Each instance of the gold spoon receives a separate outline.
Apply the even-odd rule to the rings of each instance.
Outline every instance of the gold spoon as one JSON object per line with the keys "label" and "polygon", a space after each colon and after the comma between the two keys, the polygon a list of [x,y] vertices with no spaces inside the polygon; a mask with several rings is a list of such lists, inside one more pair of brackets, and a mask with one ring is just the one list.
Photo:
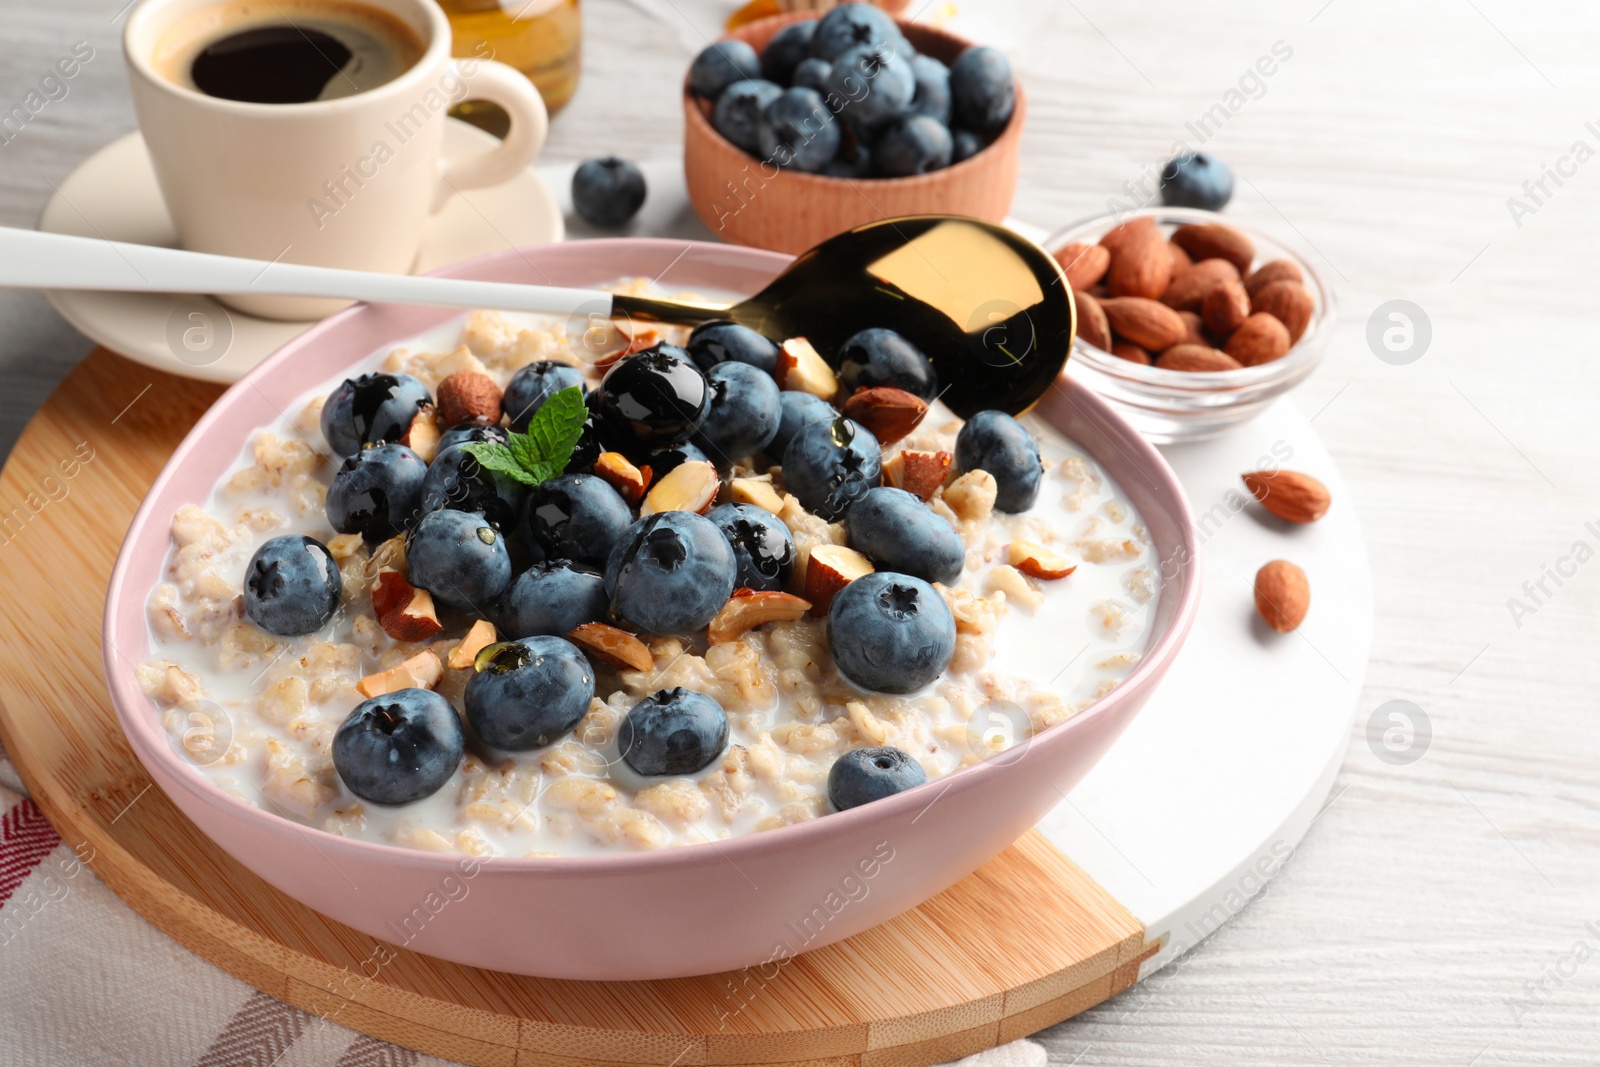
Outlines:
{"label": "gold spoon", "polygon": [[930,357],[939,375],[943,401],[960,416],[991,408],[1019,414],[1032,406],[1058,376],[1069,354],[1076,323],[1071,289],[1054,259],[1033,243],[1002,227],[964,216],[922,215],[883,220],[843,232],[799,256],[759,294],[727,306],[698,305],[591,290],[365,272],[252,260],[0,227],[0,286],[53,289],[272,294],[570,315],[585,314],[690,325],[729,318],[778,341],[804,336],[828,359],[850,335],[869,327],[886,327],[901,333]]}

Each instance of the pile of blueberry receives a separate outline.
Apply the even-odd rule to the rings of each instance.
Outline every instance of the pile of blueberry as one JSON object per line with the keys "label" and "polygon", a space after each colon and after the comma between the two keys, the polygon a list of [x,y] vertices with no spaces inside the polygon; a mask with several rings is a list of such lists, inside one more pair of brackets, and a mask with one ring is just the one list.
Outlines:
{"label": "pile of blueberry", "polygon": [[949,65],[916,51],[890,16],[870,4],[846,2],[820,18],[792,22],[773,36],[762,52],[735,38],[710,45],[697,56],[689,70],[690,89],[711,104],[711,124],[723,137],[755,157],[786,168],[844,178],[900,177],[927,173],[967,159],[983,149],[1010,122],[1015,106],[1015,82],[1007,59],[992,47],[968,47]]}
{"label": "pile of blueberry", "polygon": [[[554,361],[519,369],[503,393],[508,429],[524,428],[548,399],[569,387],[584,390],[587,419],[564,472],[530,488],[480,466],[467,445],[507,440],[507,425],[469,421],[444,431],[431,464],[399,441],[433,400],[421,382],[404,374],[367,374],[341,383],[324,403],[320,423],[330,449],[343,458],[326,498],[331,527],[374,543],[403,535],[409,580],[445,611],[447,626],[488,619],[502,639],[480,652],[465,692],[464,719],[473,737],[493,750],[524,751],[549,745],[575,728],[595,693],[595,670],[568,633],[594,622],[646,634],[699,638],[737,589],[780,590],[791,580],[796,551],[788,529],[774,514],[748,503],[723,503],[702,515],[686,510],[640,511],[594,469],[603,453],[620,453],[657,481],[685,462],[701,462],[725,477],[734,463],[759,455],[781,464],[783,484],[809,511],[845,525],[851,545],[879,568],[838,591],[827,612],[827,640],[840,672],[863,689],[909,694],[933,682],[952,660],[956,635],[953,615],[932,582],[956,582],[965,561],[961,537],[917,495],[881,484],[883,449],[870,431],[819,396],[778,388],[779,346],[744,326],[721,320],[696,327],[683,348],[663,342],[618,360],[592,392],[578,370]],[[371,698],[354,709],[336,734],[334,765],[353,793],[378,804],[405,804],[436,792],[458,764],[468,738],[447,700],[427,689],[407,689]],[[293,534],[267,540],[248,563],[243,592],[246,616],[275,635],[307,634],[327,626],[341,606],[341,575],[327,547],[313,538]],[[618,732],[619,757],[641,776],[694,774],[720,757],[728,742],[724,710],[707,694],[675,689],[656,693],[632,709]],[[997,506],[1012,513],[1033,507],[1042,472],[1037,443],[1006,413],[985,410],[967,421],[957,440],[955,470],[986,469],[998,484]],[[898,388],[931,402],[939,377],[926,355],[893,330],[867,329],[846,341],[832,361],[845,396],[864,388]],[[866,750],[836,762],[829,794],[841,809],[921,782],[917,760],[892,750]]]}

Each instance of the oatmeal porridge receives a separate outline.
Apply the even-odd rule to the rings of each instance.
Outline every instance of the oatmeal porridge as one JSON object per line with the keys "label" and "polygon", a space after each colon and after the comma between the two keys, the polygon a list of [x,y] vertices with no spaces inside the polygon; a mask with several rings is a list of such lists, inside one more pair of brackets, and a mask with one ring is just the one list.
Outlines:
{"label": "oatmeal porridge", "polygon": [[218,786],[279,815],[332,833],[429,850],[505,856],[594,854],[714,841],[812,819],[956,772],[1064,721],[1116,687],[1141,661],[1158,588],[1149,536],[1127,497],[1092,459],[1041,421],[981,412],[965,425],[938,402],[930,363],[896,335],[852,338],[829,365],[801,340],[778,346],[728,324],[624,334],[598,359],[554,320],[477,311],[375,355],[254,434],[209,498],[178,510],[163,578],[146,600],[153,654],[136,671],[176,750]]}

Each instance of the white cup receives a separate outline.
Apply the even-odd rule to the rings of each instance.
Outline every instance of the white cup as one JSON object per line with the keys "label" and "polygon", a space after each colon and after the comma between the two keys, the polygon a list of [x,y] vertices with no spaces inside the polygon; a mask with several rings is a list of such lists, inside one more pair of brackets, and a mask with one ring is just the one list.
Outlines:
{"label": "white cup", "polygon": [[[520,72],[488,58],[452,59],[450,23],[434,0],[359,0],[393,15],[413,29],[425,48],[420,59],[399,77],[367,91],[337,99],[291,104],[262,104],[214,98],[165,78],[152,61],[163,35],[178,20],[219,0],[144,0],[130,15],[123,37],[135,111],[182,248],[264,260],[399,273],[412,269],[428,220],[457,190],[499,184],[531,164],[545,142],[549,118],[539,93]],[[498,147],[473,157],[444,160],[441,155],[447,108],[466,98],[498,103],[511,117],[510,133]],[[243,312],[277,319],[317,319],[345,306],[348,302],[314,298],[232,295],[218,298]]]}

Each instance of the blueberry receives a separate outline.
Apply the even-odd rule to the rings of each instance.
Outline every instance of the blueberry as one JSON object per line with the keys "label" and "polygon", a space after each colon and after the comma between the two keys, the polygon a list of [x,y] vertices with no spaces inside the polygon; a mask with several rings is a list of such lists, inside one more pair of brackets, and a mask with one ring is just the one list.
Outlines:
{"label": "blueberry", "polygon": [[487,746],[508,751],[524,751],[549,745],[573,728],[583,717],[594,694],[594,671],[577,647],[560,637],[539,635],[491,645],[479,653],[476,672],[470,677],[465,690],[465,716],[475,735]]}
{"label": "blueberry", "polygon": [[632,162],[613,156],[584,161],[574,172],[571,183],[571,194],[575,211],[586,223],[599,228],[617,228],[626,224],[639,210],[646,198],[646,182],[640,169]]}
{"label": "blueberry", "polygon": [[762,78],[762,61],[751,45],[741,40],[731,39],[711,44],[701,51],[691,63],[688,76],[691,90],[703,97],[716,102],[728,87],[741,81]]}
{"label": "blueberry", "polygon": [[961,538],[947,520],[934,512],[917,497],[899,488],[879,487],[868,490],[857,499],[844,518],[850,545],[868,557],[880,570],[904,573],[932,582],[951,584],[961,575],[966,549]]}
{"label": "blueberry", "polygon": [[904,177],[928,173],[948,166],[952,158],[953,146],[950,130],[935,119],[921,115],[912,115],[893,120],[878,133],[871,150],[874,168],[880,175],[888,177]]}
{"label": "blueberry", "polygon": [[1205,152],[1182,154],[1167,162],[1162,171],[1160,182],[1163,203],[1169,205],[1221,211],[1231,199],[1234,186],[1233,176],[1228,166],[1218,158]]}
{"label": "blueberry", "polygon": [[670,445],[686,440],[708,411],[711,391],[704,373],[688,358],[688,354],[676,345],[658,344],[619,361],[603,379],[598,408],[611,424],[627,433],[636,444],[645,446]]}
{"label": "blueberry", "polygon": [[895,331],[884,328],[867,328],[849,337],[839,348],[835,360],[841,385],[850,393],[859,388],[884,386],[898,388],[931,402],[938,394],[937,374],[930,360],[913,344]]}
{"label": "blueberry", "polygon": [[454,445],[469,443],[492,443],[505,444],[509,439],[509,433],[506,428],[498,424],[478,421],[472,421],[457,424],[442,434],[436,446],[435,455]]}
{"label": "blueberry", "polygon": [[717,526],[732,548],[737,564],[735,587],[779,592],[786,586],[791,575],[796,554],[788,527],[774,515],[757,506],[746,504],[728,503],[717,506],[706,515],[707,519]]}
{"label": "blueberry", "polygon": [[719,757],[727,746],[729,730],[726,714],[718,702],[706,694],[680,687],[657,692],[636,704],[619,726],[617,734],[620,756],[635,772],[646,776],[691,775],[706,767]]}
{"label": "blueberry", "polygon": [[378,696],[358,704],[338,727],[331,746],[332,764],[347,788],[355,795],[373,804],[398,805],[411,803],[434,794],[448,781],[462,761],[465,739],[458,715],[448,699],[428,689],[408,688]]}
{"label": "blueberry", "polygon": [[835,6],[818,22],[811,41],[811,55],[830,61],[858,46],[875,46],[903,41],[900,30],[891,17],[881,9],[866,3],[848,3]]}
{"label": "blueberry", "polygon": [[934,57],[918,54],[910,58],[915,82],[915,91],[910,110],[910,114],[926,116],[947,127],[951,118],[951,100],[949,67]]}
{"label": "blueberry", "polygon": [[388,443],[364,449],[344,462],[334,476],[326,496],[325,513],[331,526],[341,533],[360,533],[370,545],[392,537],[410,524],[420,507],[422,485],[428,472],[428,465],[412,450],[402,445]]}
{"label": "blueberry", "polygon": [[872,163],[870,149],[858,138],[853,136],[842,143],[838,155],[823,169],[823,174],[832,177],[856,179],[870,177],[872,172]]}
{"label": "blueberry", "polygon": [[818,22],[814,19],[805,19],[785,26],[772,36],[761,53],[761,72],[763,77],[777,84],[786,85],[790,84],[796,67],[808,57],[812,40]]}
{"label": "blueberry", "polygon": [[839,413],[830,403],[812,394],[795,390],[785,390],[780,393],[781,419],[777,433],[768,446],[769,453],[780,458],[791,439],[805,426],[815,421],[836,419]]}
{"label": "blueberry", "polygon": [[504,476],[497,475],[481,465],[462,443],[438,451],[422,483],[421,510],[425,513],[445,509],[480,513],[492,526],[509,533],[517,527],[527,493],[526,487]]}
{"label": "blueberry", "polygon": [[407,537],[406,556],[411,583],[428,591],[445,606],[484,616],[511,580],[512,566],[505,538],[479,514],[445,509],[426,513]]}
{"label": "blueberry", "polygon": [[293,636],[311,633],[325,625],[338,610],[342,593],[342,578],[336,562],[324,544],[308,536],[282,535],[267,540],[255,552],[246,567],[243,588],[244,611],[247,617],[261,629],[280,636]]}
{"label": "blueberry", "polygon": [[694,444],[689,442],[653,449],[635,450],[627,456],[640,470],[647,466],[651,469],[651,483],[656,482],[685,462],[710,462],[710,457]]}
{"label": "blueberry", "polygon": [[366,374],[343,382],[326,398],[320,417],[321,431],[334,454],[346,457],[355,455],[364,444],[373,444],[398,440],[407,432],[416,414],[431,398],[425,386],[410,374]]}
{"label": "blueberry", "polygon": [[983,150],[987,145],[987,141],[981,136],[968,130],[956,129],[953,133],[953,139],[952,162],[960,162],[970,158]]}
{"label": "blueberry", "polygon": [[907,575],[877,570],[850,583],[836,595],[828,612],[827,638],[835,663],[847,679],[866,689],[898,694],[912,693],[933,682],[948,665],[954,653],[956,634],[954,617],[942,597],[926,581]]}
{"label": "blueberry", "polygon": [[956,470],[963,473],[976,469],[988,471],[997,482],[996,507],[1005,512],[1018,513],[1032,508],[1039,494],[1043,470],[1037,443],[1031,434],[1009,414],[993,410],[975,412],[958,433],[954,458]]}
{"label": "blueberry", "polygon": [[765,110],[757,131],[762,157],[780,166],[811,173],[819,172],[834,158],[841,142],[841,127],[817,91],[806,88],[791,88],[783,91]]}
{"label": "blueberry", "polygon": [[755,155],[760,149],[759,128],[765,108],[784,91],[776,84],[763,80],[756,79],[736,82],[727,88],[718,99],[712,113],[712,126],[726,139],[745,151]]}
{"label": "blueberry", "polygon": [[700,369],[707,372],[720,363],[731,361],[750,365],[772,376],[776,372],[779,349],[777,344],[754,330],[728,320],[712,320],[696,326],[690,335],[686,345],[687,352]]}
{"label": "blueberry", "polygon": [[603,577],[599,572],[567,560],[554,560],[535,564],[515,578],[501,595],[496,606],[496,621],[502,635],[511,638],[545,635],[564,636],[580,624],[606,621],[609,604]]}
{"label": "blueberry", "polygon": [[733,551],[717,526],[705,518],[682,510],[654,513],[635,522],[614,547],[604,574],[610,599],[610,614],[615,621],[626,621],[649,633],[666,635],[691,633],[706,626],[732,595],[737,567]]}
{"label": "blueberry", "polygon": [[845,52],[836,59],[829,75],[828,92],[842,103],[839,114],[858,130],[871,129],[900,115],[909,107],[915,94],[915,78],[909,58],[890,45],[862,45]]}
{"label": "blueberry", "polygon": [[525,530],[528,542],[542,558],[571,560],[603,567],[615,542],[632,521],[632,513],[628,505],[610,484],[594,474],[578,473],[562,475],[542,483],[530,491],[526,507]]}
{"label": "blueberry", "polygon": [[950,67],[950,87],[954,119],[961,127],[978,133],[993,134],[1004,128],[1011,118],[1015,105],[1015,84],[1010,65],[1002,53],[991,47],[980,46],[966,48]]}
{"label": "blueberry", "polygon": [[601,407],[601,393],[597,390],[589,392],[585,398],[587,413],[585,423],[566,468],[567,473],[578,473],[591,471],[601,453],[608,451],[625,452],[632,444],[631,436],[625,429],[619,429],[606,416]]}
{"label": "blueberry", "polygon": [[792,71],[791,87],[808,88],[824,95],[827,91],[827,81],[832,65],[829,61],[814,57],[802,60]]}
{"label": "blueberry", "polygon": [[844,810],[887,797],[925,783],[926,775],[921,765],[907,753],[895,747],[885,746],[852,750],[839,757],[830,769],[828,780],[828,796],[836,810]]}
{"label": "blueberry", "polygon": [[507,383],[502,399],[502,408],[508,417],[513,430],[525,433],[532,418],[548,398],[566,388],[577,387],[587,392],[586,380],[578,369],[568,364],[551,360],[530,363],[519,369]]}
{"label": "blueberry", "polygon": [[837,520],[862,493],[878,484],[881,476],[881,449],[875,437],[860,424],[841,416],[833,420],[810,423],[797,432],[784,451],[782,466],[784,484],[806,509],[829,521]]}
{"label": "blueberry", "polygon": [[721,467],[765,449],[776,434],[781,417],[780,392],[772,377],[756,368],[739,362],[726,362],[713,367],[707,376],[711,389],[711,403],[692,440]]}

